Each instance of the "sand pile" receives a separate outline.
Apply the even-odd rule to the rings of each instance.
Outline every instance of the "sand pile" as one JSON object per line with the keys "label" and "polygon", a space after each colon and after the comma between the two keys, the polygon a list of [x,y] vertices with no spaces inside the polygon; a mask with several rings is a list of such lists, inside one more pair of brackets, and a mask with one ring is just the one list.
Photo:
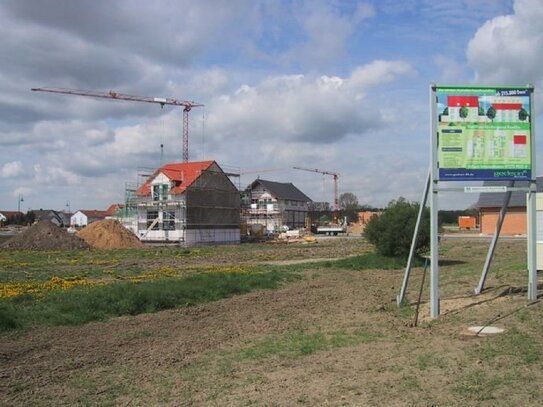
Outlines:
{"label": "sand pile", "polygon": [[136,235],[124,227],[118,220],[109,219],[107,220],[97,221],[92,223],[77,233],[78,236],[86,241],[92,248],[109,249],[136,248],[144,247],[142,243]]}
{"label": "sand pile", "polygon": [[82,239],[70,233],[46,219],[35,224],[4,243],[1,247],[5,249],[22,250],[64,250],[85,249],[90,246]]}

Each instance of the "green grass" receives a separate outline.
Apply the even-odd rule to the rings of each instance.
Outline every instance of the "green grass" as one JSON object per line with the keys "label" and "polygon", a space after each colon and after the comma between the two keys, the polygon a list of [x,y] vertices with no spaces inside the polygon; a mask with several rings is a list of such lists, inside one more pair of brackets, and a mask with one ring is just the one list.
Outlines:
{"label": "green grass", "polygon": [[492,400],[496,398],[495,393],[501,388],[509,386],[513,383],[513,379],[511,375],[505,374],[501,375],[488,373],[481,369],[476,369],[460,376],[456,378],[453,390],[462,398],[466,400],[479,402],[481,401]]}
{"label": "green grass", "polygon": [[203,273],[177,279],[147,281],[138,283],[117,283],[101,286],[79,287],[61,291],[53,291],[41,297],[23,295],[2,301],[0,309],[0,332],[31,325],[76,325],[123,315],[133,315],[178,307],[184,307],[216,300],[238,294],[246,293],[256,289],[269,289],[276,288],[282,283],[300,277],[292,273],[272,270],[246,273]]}
{"label": "green grass", "polygon": [[315,332],[307,332],[306,330],[298,329],[291,330],[281,335],[274,335],[266,337],[253,345],[239,351],[233,355],[233,358],[238,361],[261,359],[274,356],[286,358],[299,357],[312,354],[318,351],[345,347],[363,343],[367,343],[375,341],[381,338],[381,334],[369,331],[362,327],[350,331],[340,330],[328,333],[319,331]]}
{"label": "green grass", "polygon": [[[322,351],[326,351],[384,340],[384,336],[380,333],[369,329],[364,326],[352,326],[348,328],[332,331],[310,331],[301,327],[291,329],[281,334],[269,335],[249,343],[237,349],[222,351],[210,351],[191,363],[183,367],[180,374],[188,385],[188,389],[184,397],[189,400],[193,392],[205,382],[210,384],[206,389],[206,396],[208,400],[213,399],[226,387],[233,385],[224,381],[224,377],[230,377],[232,373],[245,370],[243,366],[268,359],[278,358],[284,360],[288,360],[306,357]],[[257,383],[263,379],[258,376],[254,377],[247,376],[248,383]]]}
{"label": "green grass", "polygon": [[511,358],[519,360],[526,364],[532,364],[539,361],[541,350],[537,340],[532,336],[514,327],[499,336],[490,338],[481,346],[480,353],[481,357],[488,361],[494,361],[500,358]]}
{"label": "green grass", "polygon": [[22,281],[30,279],[37,280],[47,280],[53,275],[60,277],[82,276],[89,277],[97,277],[102,275],[104,269],[113,269],[116,275],[134,275],[146,270],[151,270],[162,266],[182,263],[186,258],[204,258],[212,254],[211,248],[144,248],[146,249],[91,250],[57,251],[12,251],[6,250],[0,252],[0,283]]}
{"label": "green grass", "polygon": [[[316,263],[312,265],[318,268],[337,268],[353,270],[366,270],[370,269],[387,270],[396,270],[405,268],[406,264],[406,259],[397,257],[388,257],[375,253],[372,252],[339,260],[334,260]],[[416,258],[413,266],[421,266],[424,264],[422,259]]]}

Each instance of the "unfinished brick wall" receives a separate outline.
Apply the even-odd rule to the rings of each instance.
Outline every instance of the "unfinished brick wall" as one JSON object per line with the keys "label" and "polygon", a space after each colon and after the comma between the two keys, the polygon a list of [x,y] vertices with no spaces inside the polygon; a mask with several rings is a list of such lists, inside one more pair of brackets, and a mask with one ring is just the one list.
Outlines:
{"label": "unfinished brick wall", "polygon": [[[525,235],[527,232],[527,227],[526,208],[515,207],[517,208],[508,208],[508,210],[503,223],[500,235]],[[485,208],[480,210],[480,232],[483,234],[494,235],[500,209],[498,208]]]}

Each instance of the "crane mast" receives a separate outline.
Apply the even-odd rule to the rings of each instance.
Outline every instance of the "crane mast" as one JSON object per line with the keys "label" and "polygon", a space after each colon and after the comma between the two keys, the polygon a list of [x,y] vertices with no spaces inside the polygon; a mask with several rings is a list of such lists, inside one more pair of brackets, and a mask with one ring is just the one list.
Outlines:
{"label": "crane mast", "polygon": [[188,162],[189,158],[188,126],[189,120],[188,114],[193,107],[201,107],[205,105],[193,101],[179,100],[171,98],[165,98],[141,96],[129,95],[120,93],[113,91],[106,92],[96,91],[61,88],[41,87],[39,88],[32,88],[31,91],[37,91],[46,92],[69,95],[84,96],[107,99],[122,100],[141,102],[160,104],[162,108],[164,105],[182,106],[183,108],[182,150],[183,158],[183,162]]}
{"label": "crane mast", "polygon": [[318,169],[305,168],[301,167],[292,167],[295,169],[307,171],[312,172],[320,173],[324,175],[330,175],[333,177],[334,185],[334,196],[333,211],[337,213],[339,212],[339,203],[338,186],[338,182],[339,174],[331,172]]}

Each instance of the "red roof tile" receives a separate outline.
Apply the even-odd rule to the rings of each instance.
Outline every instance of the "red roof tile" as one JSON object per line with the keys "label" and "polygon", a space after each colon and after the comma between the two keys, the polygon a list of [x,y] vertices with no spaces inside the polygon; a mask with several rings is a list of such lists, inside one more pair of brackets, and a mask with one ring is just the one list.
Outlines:
{"label": "red roof tile", "polygon": [[113,216],[118,210],[123,209],[125,205],[123,204],[112,204],[107,208],[105,212],[106,212],[108,216]]}
{"label": "red roof tile", "polygon": [[170,189],[172,194],[181,194],[200,176],[202,172],[208,169],[215,161],[202,161],[200,162],[174,163],[166,164],[155,171],[152,176],[148,178],[146,182],[136,191],[136,195],[144,196],[151,194],[151,183],[155,177],[162,173],[174,182],[175,186]]}

